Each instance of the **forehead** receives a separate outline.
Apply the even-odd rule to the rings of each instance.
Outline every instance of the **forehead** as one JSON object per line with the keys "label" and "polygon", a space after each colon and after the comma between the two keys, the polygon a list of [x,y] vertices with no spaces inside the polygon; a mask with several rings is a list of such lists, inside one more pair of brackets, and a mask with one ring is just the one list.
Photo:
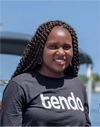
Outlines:
{"label": "forehead", "polygon": [[72,38],[70,33],[67,29],[60,26],[55,26],[57,27],[54,27],[51,31],[48,36],[48,39],[55,38],[59,38],[57,37],[61,38],[62,37],[71,39]]}

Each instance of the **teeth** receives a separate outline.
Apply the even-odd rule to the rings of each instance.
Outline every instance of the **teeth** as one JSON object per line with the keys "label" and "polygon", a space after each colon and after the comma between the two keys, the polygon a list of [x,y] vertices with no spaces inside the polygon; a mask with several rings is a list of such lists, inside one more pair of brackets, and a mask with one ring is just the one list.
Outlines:
{"label": "teeth", "polygon": [[64,60],[56,60],[54,61],[60,62],[64,62]]}

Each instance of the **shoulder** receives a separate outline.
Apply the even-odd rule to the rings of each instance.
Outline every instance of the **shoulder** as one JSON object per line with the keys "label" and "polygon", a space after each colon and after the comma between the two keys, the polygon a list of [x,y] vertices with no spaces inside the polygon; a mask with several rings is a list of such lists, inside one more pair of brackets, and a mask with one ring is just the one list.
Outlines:
{"label": "shoulder", "polygon": [[37,93],[37,89],[39,89],[37,83],[38,85],[36,78],[33,74],[29,73],[23,73],[15,77],[11,80],[10,81],[7,86],[6,89],[8,89],[8,88],[12,90],[12,92],[14,88],[14,92],[15,90],[17,94],[17,91],[20,91],[21,94],[26,97],[27,102],[29,102],[33,96],[35,96]]}
{"label": "shoulder", "polygon": [[73,86],[76,90],[76,88],[86,90],[86,87],[84,83],[77,77],[70,77],[67,79],[65,80],[70,84],[71,88]]}
{"label": "shoulder", "polygon": [[85,84],[78,78],[80,77],[74,77],[73,80],[74,83],[75,81],[75,84],[79,85],[83,88],[85,88]]}
{"label": "shoulder", "polygon": [[72,81],[78,83],[83,84],[83,82],[78,78],[80,77],[74,77],[73,76]]}
{"label": "shoulder", "polygon": [[12,81],[16,82],[17,83],[22,83],[24,81],[31,81],[35,78],[34,77],[31,73],[23,73],[13,78]]}
{"label": "shoulder", "polygon": [[33,85],[36,81],[35,75],[34,77],[31,73],[23,73],[13,78],[10,82],[12,83],[13,82],[17,84],[22,87],[28,86],[29,84],[29,86]]}

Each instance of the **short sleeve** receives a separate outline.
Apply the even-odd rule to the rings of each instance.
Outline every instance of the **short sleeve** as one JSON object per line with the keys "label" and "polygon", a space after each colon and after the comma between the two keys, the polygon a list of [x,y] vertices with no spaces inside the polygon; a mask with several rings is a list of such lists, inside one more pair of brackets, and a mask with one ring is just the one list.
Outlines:
{"label": "short sleeve", "polygon": [[16,82],[12,81],[7,85],[7,86],[3,95],[2,103],[1,114],[0,125],[3,126],[22,126],[22,122],[23,120],[22,115],[23,115],[22,111],[23,107],[24,94],[23,90]]}

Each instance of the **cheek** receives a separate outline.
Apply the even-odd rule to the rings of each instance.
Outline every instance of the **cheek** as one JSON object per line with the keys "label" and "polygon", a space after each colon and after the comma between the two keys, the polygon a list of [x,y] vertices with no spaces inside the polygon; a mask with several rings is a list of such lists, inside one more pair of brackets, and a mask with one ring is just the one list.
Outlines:
{"label": "cheek", "polygon": [[67,61],[68,59],[69,63],[72,61],[73,57],[73,55],[69,55],[68,57],[67,55]]}
{"label": "cheek", "polygon": [[73,56],[73,50],[68,51],[70,52],[66,52],[67,59],[68,58],[72,60]]}
{"label": "cheek", "polygon": [[69,52],[71,53],[67,53],[66,56],[66,65],[69,65],[73,58],[73,52]]}
{"label": "cheek", "polygon": [[46,48],[44,48],[43,54],[43,58],[50,60],[48,59],[51,58],[52,58],[55,53],[55,51],[54,50],[50,50]]}
{"label": "cheek", "polygon": [[71,58],[72,61],[73,55],[73,49],[70,56]]}
{"label": "cheek", "polygon": [[52,53],[48,52],[50,51],[44,50],[43,55],[43,61],[47,63],[51,60],[52,56]]}

